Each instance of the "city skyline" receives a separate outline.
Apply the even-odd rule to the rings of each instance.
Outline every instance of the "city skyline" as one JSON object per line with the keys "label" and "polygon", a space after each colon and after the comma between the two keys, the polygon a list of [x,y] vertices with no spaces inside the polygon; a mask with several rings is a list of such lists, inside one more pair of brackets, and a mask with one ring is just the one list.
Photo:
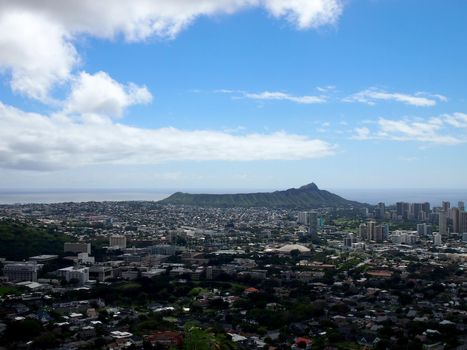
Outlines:
{"label": "city skyline", "polygon": [[458,0],[449,3],[386,1],[350,1],[328,0],[286,2],[274,0],[252,1],[199,1],[189,5],[182,0],[150,2],[141,0],[131,4],[103,2],[98,6],[89,1],[71,2],[0,2],[0,179],[3,188],[288,188],[315,181],[321,188],[467,188],[465,155],[467,138],[467,111],[465,107],[465,89],[467,49],[463,45],[467,31],[467,5]]}

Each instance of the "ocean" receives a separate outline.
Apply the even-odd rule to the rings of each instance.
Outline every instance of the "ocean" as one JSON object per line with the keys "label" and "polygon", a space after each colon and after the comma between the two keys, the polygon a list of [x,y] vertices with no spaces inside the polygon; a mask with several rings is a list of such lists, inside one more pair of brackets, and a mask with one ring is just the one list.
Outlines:
{"label": "ocean", "polygon": [[[24,189],[19,190],[15,189],[0,189],[0,204],[50,203],[71,202],[104,201],[157,201],[165,198],[177,191],[185,191],[191,193],[234,193],[267,192],[273,190],[257,189],[238,189],[234,190],[230,189],[71,189],[32,189],[28,190]],[[430,202],[432,206],[440,206],[442,201],[450,201],[453,206],[457,206],[457,201],[463,201],[467,202],[467,189],[455,190],[457,189],[326,189],[329,191],[339,195],[347,199],[372,204],[383,202],[387,205],[394,204],[399,201],[412,202]]]}
{"label": "ocean", "polygon": [[154,190],[124,190],[106,189],[66,190],[47,189],[43,190],[0,190],[0,204],[17,204],[40,203],[82,202],[97,201],[157,201],[168,197],[171,193]]}

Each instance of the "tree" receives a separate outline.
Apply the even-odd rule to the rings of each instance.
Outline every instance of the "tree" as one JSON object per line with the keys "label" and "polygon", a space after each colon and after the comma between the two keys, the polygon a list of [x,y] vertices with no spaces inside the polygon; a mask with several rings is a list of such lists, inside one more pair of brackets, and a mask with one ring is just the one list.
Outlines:
{"label": "tree", "polygon": [[21,321],[16,321],[9,324],[5,332],[4,336],[5,340],[10,341],[16,341],[20,340],[27,341],[39,336],[43,329],[42,325],[39,321],[32,319],[26,319]]}
{"label": "tree", "polygon": [[224,334],[217,334],[210,330],[204,330],[191,323],[185,326],[184,350],[232,350],[236,349],[235,344]]}
{"label": "tree", "polygon": [[45,333],[34,339],[34,347],[41,349],[50,349],[55,348],[59,345],[59,341],[56,338],[54,334],[50,333]]}

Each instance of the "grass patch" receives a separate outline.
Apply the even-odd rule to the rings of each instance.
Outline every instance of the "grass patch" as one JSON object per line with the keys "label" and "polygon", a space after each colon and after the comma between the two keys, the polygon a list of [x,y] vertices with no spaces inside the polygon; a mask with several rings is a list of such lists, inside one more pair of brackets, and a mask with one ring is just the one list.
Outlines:
{"label": "grass patch", "polygon": [[19,293],[19,290],[16,288],[8,286],[0,286],[0,297],[11,294],[15,294]]}

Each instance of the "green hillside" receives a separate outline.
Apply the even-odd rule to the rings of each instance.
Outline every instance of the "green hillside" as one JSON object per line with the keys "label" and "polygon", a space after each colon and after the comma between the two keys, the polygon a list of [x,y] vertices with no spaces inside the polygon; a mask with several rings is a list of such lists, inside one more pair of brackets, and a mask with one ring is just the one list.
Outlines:
{"label": "green hillside", "polygon": [[178,192],[159,202],[160,204],[187,205],[206,207],[256,207],[279,208],[309,208],[332,207],[361,207],[365,204],[347,200],[337,195],[327,191],[321,190],[313,183],[303,186],[297,189],[293,188],[288,190],[266,193],[227,194],[191,194]]}
{"label": "green hillside", "polygon": [[63,252],[63,243],[70,240],[70,238],[56,232],[51,228],[47,229],[43,228],[39,228],[11,220],[0,220],[0,257],[13,260],[27,259],[28,257],[43,254],[59,254]]}

